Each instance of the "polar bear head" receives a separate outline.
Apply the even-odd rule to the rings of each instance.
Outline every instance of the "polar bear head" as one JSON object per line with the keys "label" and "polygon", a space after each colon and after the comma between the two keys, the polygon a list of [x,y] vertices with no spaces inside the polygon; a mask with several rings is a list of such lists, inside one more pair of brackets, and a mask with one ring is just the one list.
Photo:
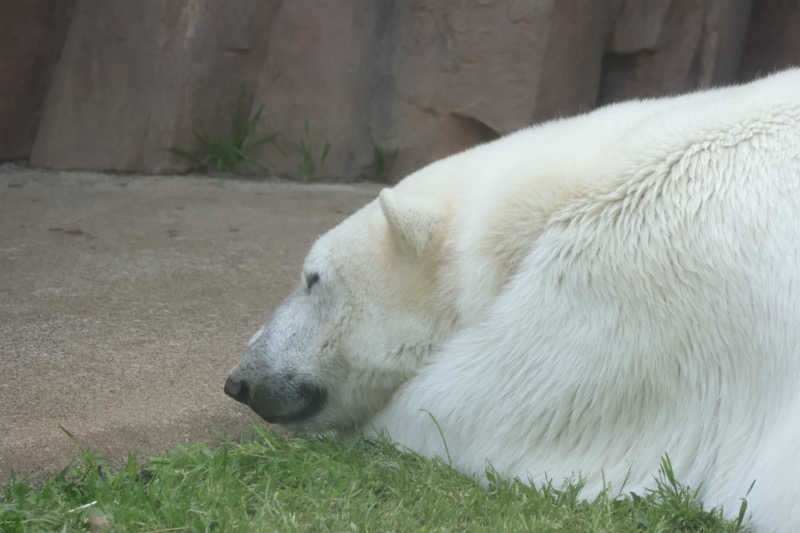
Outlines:
{"label": "polar bear head", "polygon": [[386,404],[395,390],[424,364],[440,339],[453,329],[456,320],[444,297],[440,275],[447,215],[442,207],[424,196],[384,189],[377,199],[316,240],[304,263],[299,285],[274,312],[268,321],[250,340],[245,355],[232,370],[225,384],[225,394],[249,406],[264,419],[297,430],[353,429]]}

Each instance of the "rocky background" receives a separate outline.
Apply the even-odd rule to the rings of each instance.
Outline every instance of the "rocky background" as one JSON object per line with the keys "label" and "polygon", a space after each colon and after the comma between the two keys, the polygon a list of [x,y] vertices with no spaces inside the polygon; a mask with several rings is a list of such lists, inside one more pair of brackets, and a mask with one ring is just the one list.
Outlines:
{"label": "rocky background", "polygon": [[[277,133],[283,155],[269,142],[252,153],[274,173],[294,178],[341,181],[363,179],[395,181],[411,170],[442,156],[547,118],[578,113],[616,100],[674,93],[749,79],[800,62],[800,0],[524,0],[453,2],[432,0],[18,0],[0,5],[0,160],[24,160],[41,167],[151,173],[187,171],[188,161],[167,151],[170,146],[197,149],[196,131],[216,135],[227,132],[241,90],[244,114],[264,107],[254,135]],[[301,139],[316,164],[302,168]],[[330,149],[323,165],[319,164],[325,143]]]}

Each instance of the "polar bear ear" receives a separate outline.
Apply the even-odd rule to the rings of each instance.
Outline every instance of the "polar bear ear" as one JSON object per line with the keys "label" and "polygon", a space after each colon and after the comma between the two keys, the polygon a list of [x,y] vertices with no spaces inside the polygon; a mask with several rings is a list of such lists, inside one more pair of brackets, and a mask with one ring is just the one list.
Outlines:
{"label": "polar bear ear", "polygon": [[433,241],[438,227],[442,219],[441,213],[435,204],[426,198],[421,196],[399,193],[391,189],[385,188],[379,193],[379,202],[393,235],[404,248],[417,256],[421,256]]}

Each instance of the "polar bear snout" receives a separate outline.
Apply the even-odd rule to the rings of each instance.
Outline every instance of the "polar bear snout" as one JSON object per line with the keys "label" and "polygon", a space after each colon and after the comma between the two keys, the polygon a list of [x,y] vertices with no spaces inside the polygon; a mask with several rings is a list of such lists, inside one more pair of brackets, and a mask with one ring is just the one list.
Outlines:
{"label": "polar bear snout", "polygon": [[266,384],[258,384],[254,386],[248,404],[259,416],[268,422],[280,424],[294,422],[299,422],[311,417],[319,412],[325,404],[326,394],[324,389],[309,383],[294,383],[290,381],[276,386],[270,386]]}
{"label": "polar bear snout", "polygon": [[302,421],[315,415],[324,407],[327,397],[325,389],[317,385],[302,381],[291,375],[280,378],[266,379],[255,383],[232,374],[227,378],[224,388],[224,392],[233,399],[248,406],[267,422],[279,424]]}

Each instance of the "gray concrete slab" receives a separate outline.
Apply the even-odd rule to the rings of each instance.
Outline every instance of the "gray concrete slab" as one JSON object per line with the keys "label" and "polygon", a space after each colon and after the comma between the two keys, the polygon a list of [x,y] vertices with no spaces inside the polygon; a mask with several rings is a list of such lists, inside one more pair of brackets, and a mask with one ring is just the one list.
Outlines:
{"label": "gray concrete slab", "polygon": [[299,279],[300,264],[313,239],[375,196],[378,185],[305,185],[192,177],[113,176],[91,173],[45,171],[3,164],[0,168],[0,483],[8,479],[12,469],[23,476],[38,475],[61,468],[79,451],[59,428],[65,427],[83,443],[114,461],[123,460],[130,449],[144,457],[157,454],[177,444],[214,439],[221,434],[236,435],[250,427],[254,415],[222,394],[224,378],[243,352],[246,341]]}

